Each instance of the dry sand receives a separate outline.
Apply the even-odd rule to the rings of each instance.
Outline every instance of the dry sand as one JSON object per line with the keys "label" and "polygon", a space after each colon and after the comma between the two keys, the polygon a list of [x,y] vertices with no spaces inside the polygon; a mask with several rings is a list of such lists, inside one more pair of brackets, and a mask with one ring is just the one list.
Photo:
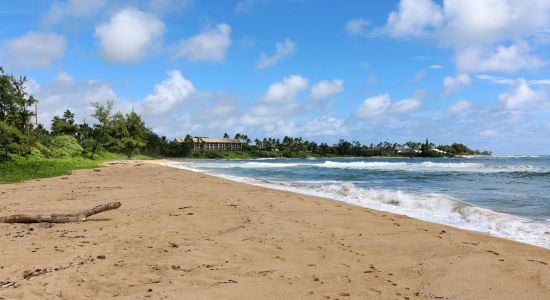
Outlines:
{"label": "dry sand", "polygon": [[361,208],[330,200],[261,188],[196,173],[150,164],[128,162],[108,166],[99,170],[78,170],[73,175],[0,186],[0,215],[28,212],[64,212],[87,208],[110,201],[122,201],[122,208],[91,217],[89,221],[75,224],[39,225],[0,224],[0,299],[71,299],[84,298],[103,299],[113,297],[135,299],[375,299],[548,299],[550,294],[550,250],[421,221],[402,216]]}

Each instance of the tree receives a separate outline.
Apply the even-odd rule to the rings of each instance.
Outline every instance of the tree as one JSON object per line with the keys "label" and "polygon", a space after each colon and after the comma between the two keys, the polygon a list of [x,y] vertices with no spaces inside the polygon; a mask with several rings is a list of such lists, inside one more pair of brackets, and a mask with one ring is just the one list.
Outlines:
{"label": "tree", "polygon": [[135,153],[146,145],[146,139],[148,131],[144,123],[139,115],[138,116],[133,110],[131,113],[126,115],[125,124],[125,130],[123,130],[123,134],[126,135],[122,137],[122,152],[126,154],[128,158],[132,158]]}
{"label": "tree", "polygon": [[79,142],[85,150],[91,149],[92,148],[94,144],[93,133],[93,128],[88,125],[85,120],[84,120],[82,124],[78,124],[78,130],[75,137]]}
{"label": "tree", "polygon": [[62,117],[55,116],[52,120],[51,130],[53,135],[69,135],[75,137],[79,130],[79,126],[74,123],[74,114],[70,110],[66,110]]}
{"label": "tree", "polygon": [[97,153],[102,144],[109,138],[108,131],[111,124],[112,119],[111,112],[113,105],[113,101],[109,100],[105,105],[95,102],[90,104],[96,109],[91,116],[97,119],[99,123],[94,125],[92,134],[93,140],[93,146],[92,148],[91,159],[93,159],[96,152]]}
{"label": "tree", "polygon": [[186,157],[190,155],[193,149],[194,143],[193,139],[189,134],[184,138],[183,142],[174,140],[169,143],[168,146],[168,150],[166,154],[167,155],[173,157]]}
{"label": "tree", "polygon": [[168,142],[165,136],[160,137],[160,136],[149,129],[147,129],[146,144],[143,149],[143,153],[154,156],[164,155],[168,155]]}
{"label": "tree", "polygon": [[349,155],[351,154],[352,146],[353,146],[352,143],[349,142],[343,139],[340,139],[338,144],[336,146],[336,153],[340,155]]}
{"label": "tree", "polygon": [[4,122],[6,125],[14,127],[29,136],[33,129],[32,118],[35,114],[32,110],[33,105],[37,103],[36,99],[25,91],[25,85],[27,78],[23,76],[18,78],[5,73],[3,68],[0,66],[0,121]]}
{"label": "tree", "polygon": [[16,128],[8,125],[4,122],[0,120],[0,147],[2,150],[3,154],[2,156],[8,157],[11,149],[20,145],[25,144],[25,139],[21,132]]}
{"label": "tree", "polygon": [[229,139],[229,137],[228,133],[224,133],[223,138],[228,139]]}

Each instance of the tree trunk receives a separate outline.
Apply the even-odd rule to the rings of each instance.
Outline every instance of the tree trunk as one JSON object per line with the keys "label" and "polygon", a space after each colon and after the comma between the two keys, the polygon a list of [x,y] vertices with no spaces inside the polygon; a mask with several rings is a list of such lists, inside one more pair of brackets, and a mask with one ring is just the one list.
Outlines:
{"label": "tree trunk", "polygon": [[85,221],[89,216],[97,214],[102,212],[119,208],[122,204],[119,202],[113,202],[97,206],[91,209],[84,210],[73,213],[68,214],[34,215],[27,215],[23,214],[0,217],[0,223],[60,223],[81,222]]}
{"label": "tree trunk", "polygon": [[94,155],[99,147],[100,141],[97,141],[97,142],[94,146],[92,150],[91,157],[92,161],[94,159]]}

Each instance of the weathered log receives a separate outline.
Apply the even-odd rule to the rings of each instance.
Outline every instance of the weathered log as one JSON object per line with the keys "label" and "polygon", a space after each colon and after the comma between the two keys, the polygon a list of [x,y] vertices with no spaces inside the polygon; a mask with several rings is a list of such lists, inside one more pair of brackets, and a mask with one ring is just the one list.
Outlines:
{"label": "weathered log", "polygon": [[103,212],[119,208],[122,204],[119,202],[112,202],[106,204],[100,205],[90,209],[80,211],[73,213],[68,214],[34,215],[30,215],[22,214],[0,217],[0,223],[60,223],[81,222],[85,221],[90,216]]}

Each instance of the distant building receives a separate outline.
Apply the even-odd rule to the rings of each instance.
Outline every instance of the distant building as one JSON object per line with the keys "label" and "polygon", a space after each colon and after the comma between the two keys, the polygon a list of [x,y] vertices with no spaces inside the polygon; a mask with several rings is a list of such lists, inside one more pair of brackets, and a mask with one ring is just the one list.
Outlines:
{"label": "distant building", "polygon": [[412,149],[401,149],[397,151],[400,154],[420,154],[421,152],[420,150]]}
{"label": "distant building", "polygon": [[[241,141],[237,139],[220,138],[194,137],[193,140],[193,150],[242,150],[242,145]],[[177,138],[176,141],[179,142],[184,142],[184,138]]]}

